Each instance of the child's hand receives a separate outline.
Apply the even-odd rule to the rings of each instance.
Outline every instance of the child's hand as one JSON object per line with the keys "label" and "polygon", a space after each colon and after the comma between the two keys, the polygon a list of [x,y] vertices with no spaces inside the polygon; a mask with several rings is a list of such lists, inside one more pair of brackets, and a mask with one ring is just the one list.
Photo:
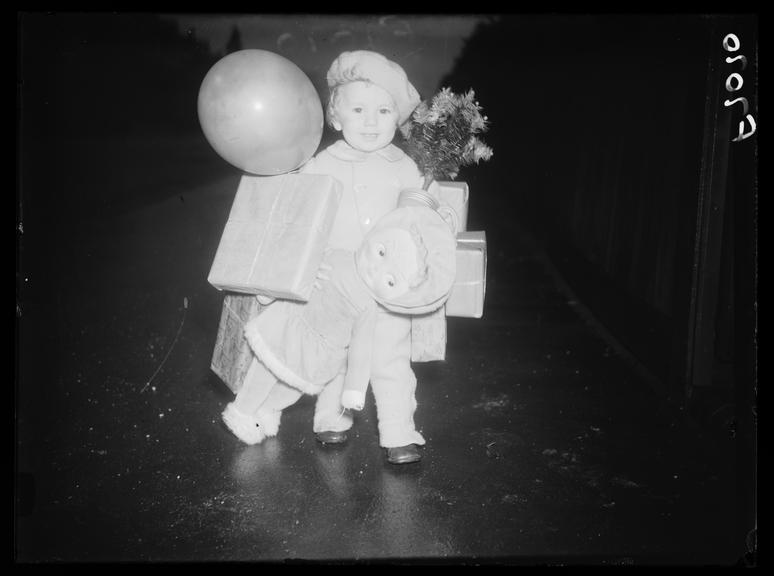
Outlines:
{"label": "child's hand", "polygon": [[326,281],[330,279],[328,273],[333,270],[332,266],[324,262],[322,262],[319,267],[317,273],[316,278],[313,284],[314,288],[321,289],[321,281]]}
{"label": "child's hand", "polygon": [[267,306],[272,303],[275,299],[274,297],[264,295],[260,294],[256,294],[256,298],[261,305],[263,306]]}
{"label": "child's hand", "polygon": [[456,235],[459,228],[459,217],[454,209],[447,205],[440,205],[437,211],[438,211],[441,216],[449,225],[451,229],[453,234]]}
{"label": "child's hand", "polygon": [[343,407],[349,409],[359,411],[363,409],[365,401],[365,393],[363,392],[352,390],[345,390],[342,394],[341,402]]}

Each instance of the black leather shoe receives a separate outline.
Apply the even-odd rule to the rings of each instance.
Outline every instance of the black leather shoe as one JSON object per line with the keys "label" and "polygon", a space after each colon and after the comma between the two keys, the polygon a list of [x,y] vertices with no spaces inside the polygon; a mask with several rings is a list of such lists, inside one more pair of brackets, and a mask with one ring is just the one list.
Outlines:
{"label": "black leather shoe", "polygon": [[420,455],[416,444],[410,444],[408,445],[399,447],[387,448],[387,459],[389,463],[396,464],[405,464],[421,461],[421,455]]}
{"label": "black leather shoe", "polygon": [[347,441],[348,437],[346,431],[324,431],[322,432],[316,433],[315,437],[317,441],[323,444],[341,444]]}

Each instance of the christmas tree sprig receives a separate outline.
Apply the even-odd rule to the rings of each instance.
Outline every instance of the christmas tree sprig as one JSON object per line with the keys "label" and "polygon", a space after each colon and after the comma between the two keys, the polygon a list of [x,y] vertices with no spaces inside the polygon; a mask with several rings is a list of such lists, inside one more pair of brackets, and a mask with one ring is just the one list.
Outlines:
{"label": "christmas tree sprig", "polygon": [[461,167],[490,159],[494,151],[476,136],[488,129],[488,118],[481,115],[481,107],[475,99],[474,91],[470,90],[463,95],[454,94],[449,88],[444,88],[429,101],[422,101],[402,130],[406,140],[406,152],[416,163],[424,178],[423,189],[427,190],[434,180],[455,179]]}

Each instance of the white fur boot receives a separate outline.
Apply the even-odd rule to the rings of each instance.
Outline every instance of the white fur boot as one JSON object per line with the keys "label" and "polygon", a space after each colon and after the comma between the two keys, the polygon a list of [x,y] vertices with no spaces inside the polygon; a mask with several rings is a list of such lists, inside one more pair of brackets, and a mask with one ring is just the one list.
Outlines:
{"label": "white fur boot", "polygon": [[[262,442],[267,435],[264,429],[257,420],[239,411],[232,402],[228,404],[222,414],[222,419],[231,432],[246,444],[250,445]],[[276,428],[273,434],[268,435],[276,435]]]}
{"label": "white fur boot", "polygon": [[256,413],[255,420],[258,425],[258,429],[262,430],[265,437],[272,437],[277,435],[282,412],[277,410],[263,410],[259,409]]}

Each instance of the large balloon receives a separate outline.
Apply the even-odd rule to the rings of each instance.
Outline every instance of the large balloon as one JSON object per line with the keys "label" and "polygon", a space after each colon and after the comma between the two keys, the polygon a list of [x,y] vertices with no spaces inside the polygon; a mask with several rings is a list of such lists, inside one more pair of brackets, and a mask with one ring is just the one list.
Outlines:
{"label": "large balloon", "polygon": [[268,51],[249,49],[231,53],[214,64],[203,80],[198,94],[198,115],[205,137],[219,155],[228,162],[244,171],[259,175],[277,175],[296,169],[307,161],[314,154],[321,140],[323,128],[323,114],[321,102],[316,90],[304,72],[288,59]]}

